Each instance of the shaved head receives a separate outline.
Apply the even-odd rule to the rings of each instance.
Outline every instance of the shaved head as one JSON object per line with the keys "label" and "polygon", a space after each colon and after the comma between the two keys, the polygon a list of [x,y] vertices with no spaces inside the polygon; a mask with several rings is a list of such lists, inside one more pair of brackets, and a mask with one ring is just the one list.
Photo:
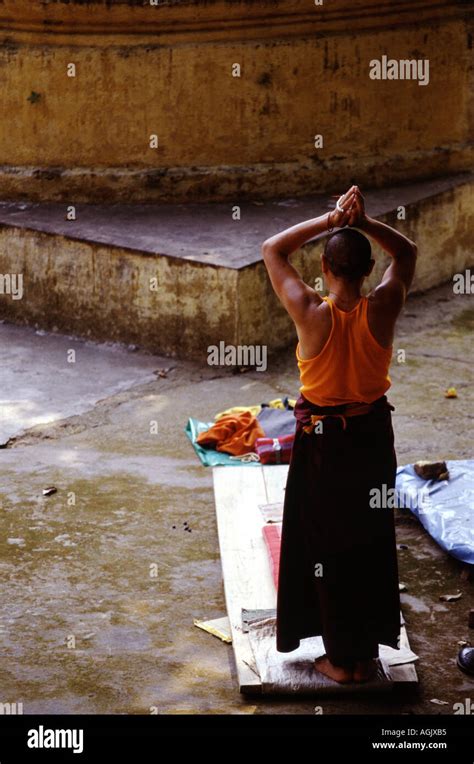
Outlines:
{"label": "shaved head", "polygon": [[327,263],[331,272],[335,277],[342,278],[348,281],[357,281],[368,274],[371,261],[371,245],[368,239],[361,233],[352,228],[345,228],[331,235],[326,241],[324,253]]}

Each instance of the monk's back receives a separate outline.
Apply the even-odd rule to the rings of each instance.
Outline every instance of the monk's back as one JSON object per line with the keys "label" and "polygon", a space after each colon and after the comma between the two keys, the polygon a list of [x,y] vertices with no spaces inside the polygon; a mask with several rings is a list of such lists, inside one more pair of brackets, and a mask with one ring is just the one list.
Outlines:
{"label": "monk's back", "polygon": [[387,391],[391,384],[388,371],[392,354],[392,347],[385,348],[380,345],[370,329],[368,319],[368,297],[362,297],[353,309],[346,312],[337,307],[330,297],[323,298],[330,310],[331,322],[328,336],[318,354],[307,359],[301,357],[299,342],[296,351],[301,383],[300,391],[311,402],[321,406],[329,406],[355,402],[371,403],[382,396]]}

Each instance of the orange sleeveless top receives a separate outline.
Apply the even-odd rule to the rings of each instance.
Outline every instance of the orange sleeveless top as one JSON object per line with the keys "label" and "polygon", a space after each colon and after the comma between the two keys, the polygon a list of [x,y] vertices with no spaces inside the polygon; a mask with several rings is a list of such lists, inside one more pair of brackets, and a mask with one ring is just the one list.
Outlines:
{"label": "orange sleeveless top", "polygon": [[332,328],[327,341],[318,355],[310,359],[302,359],[299,354],[299,341],[296,348],[296,354],[300,375],[301,386],[300,391],[310,402],[322,406],[329,406],[355,402],[371,403],[383,395],[389,389],[391,382],[388,372],[392,355],[392,348],[383,348],[374,338],[369,328],[367,316],[368,306],[368,297],[362,297],[356,307],[348,312],[341,311],[329,297],[323,297],[330,307],[332,316]]}

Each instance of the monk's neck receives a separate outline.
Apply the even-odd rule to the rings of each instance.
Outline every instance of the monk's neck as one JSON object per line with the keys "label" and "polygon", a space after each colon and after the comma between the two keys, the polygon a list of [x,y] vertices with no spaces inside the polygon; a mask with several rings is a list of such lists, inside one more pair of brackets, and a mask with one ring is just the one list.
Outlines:
{"label": "monk's neck", "polygon": [[328,297],[339,307],[345,309],[354,307],[361,298],[360,284],[356,284],[352,286],[345,283],[338,282],[340,283],[332,283],[328,285]]}

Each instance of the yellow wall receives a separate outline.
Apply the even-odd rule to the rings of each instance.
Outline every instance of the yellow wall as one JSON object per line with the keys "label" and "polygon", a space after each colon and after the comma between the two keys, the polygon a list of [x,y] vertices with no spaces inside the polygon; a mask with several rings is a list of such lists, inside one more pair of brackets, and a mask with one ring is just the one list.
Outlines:
{"label": "yellow wall", "polygon": [[[0,124],[0,179],[3,197],[37,199],[198,201],[308,193],[341,186],[355,179],[362,185],[381,186],[396,181],[444,174],[473,165],[472,19],[462,2],[410,0],[395,3],[370,0],[336,0],[319,8],[309,1],[199,2],[153,7],[124,2],[54,2],[45,4],[38,0],[5,0],[0,6],[0,88],[3,109]],[[430,85],[423,87],[412,81],[373,81],[368,76],[370,60],[385,55],[396,58],[427,58],[430,62]],[[159,135],[159,149],[149,149],[148,140],[151,133]],[[314,149],[313,135],[323,134],[324,149]],[[231,77],[232,64],[241,64],[241,78]],[[76,78],[66,76],[67,64],[76,64]]]}

